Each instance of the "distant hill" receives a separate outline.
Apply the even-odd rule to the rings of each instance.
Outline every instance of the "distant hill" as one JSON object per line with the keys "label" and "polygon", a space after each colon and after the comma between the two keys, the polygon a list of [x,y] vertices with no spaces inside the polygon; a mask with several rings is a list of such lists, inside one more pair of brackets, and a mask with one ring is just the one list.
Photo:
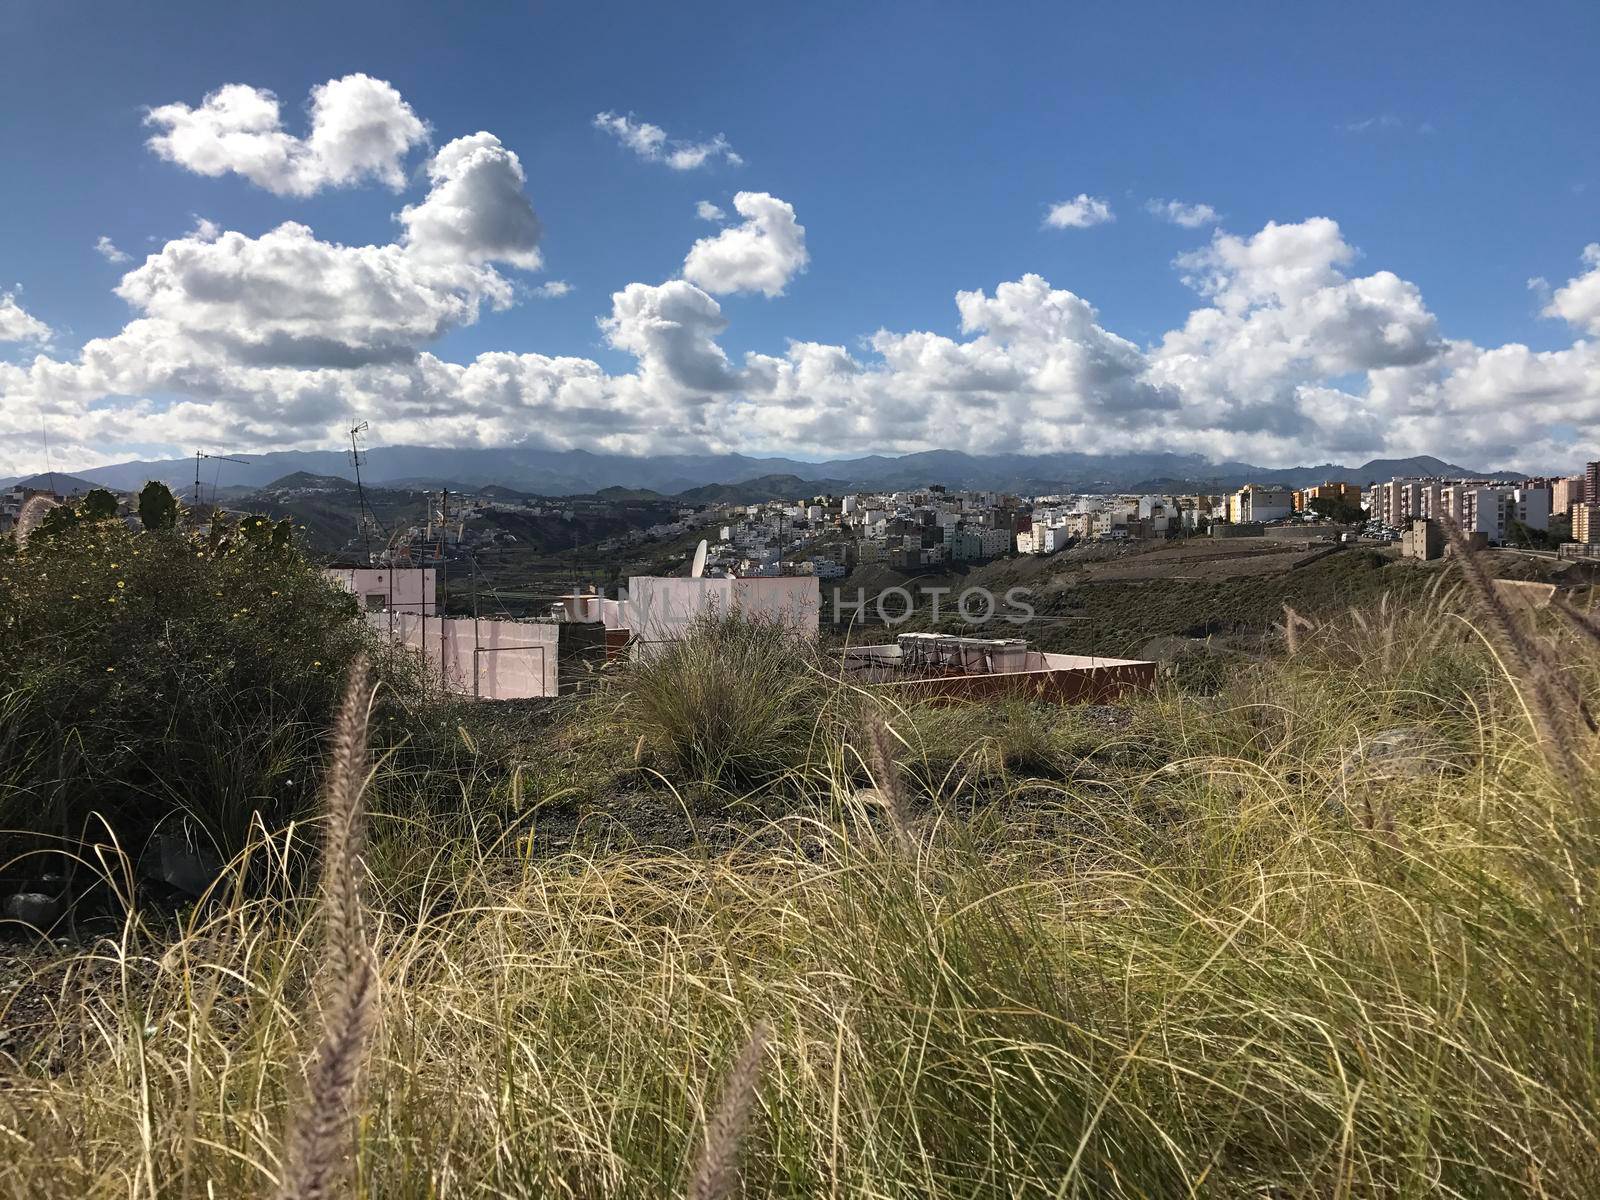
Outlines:
{"label": "distant hill", "polygon": [[60,495],[73,495],[85,493],[99,487],[104,487],[108,485],[72,475],[56,472],[35,475],[15,480],[4,485],[5,487],[17,486],[34,489],[49,489]]}
{"label": "distant hill", "polygon": [[280,477],[259,490],[266,492],[309,490],[336,491],[340,492],[356,490],[353,481],[337,476],[321,475],[303,471],[297,471]]}
{"label": "distant hill", "polygon": [[762,476],[733,484],[712,484],[679,492],[673,498],[687,504],[753,504],[773,500],[795,500],[833,491],[848,490],[849,484],[844,481],[832,480],[802,479],[794,475],[783,474]]}
{"label": "distant hill", "polygon": [[[1427,457],[1373,460],[1358,466],[1331,464],[1270,469],[1238,461],[1216,463],[1200,455],[1158,452],[1099,455],[1080,453],[974,455],[950,450],[813,462],[732,454],[635,457],[523,447],[461,449],[395,446],[370,449],[363,470],[363,481],[373,487],[479,489],[491,484],[522,493],[551,496],[593,494],[610,486],[674,496],[712,485],[737,485],[774,476],[802,481],[795,495],[821,491],[907,489],[940,482],[949,487],[1037,494],[1058,491],[1129,490],[1148,480],[1181,481],[1198,489],[1234,488],[1251,481],[1297,487],[1331,478],[1364,484],[1406,474],[1516,477]],[[214,464],[214,485],[264,487],[295,473],[351,479],[347,453],[339,451],[286,451],[247,456],[247,462]],[[193,459],[118,464],[77,472],[77,479],[128,491],[155,477],[186,491],[193,486]]]}

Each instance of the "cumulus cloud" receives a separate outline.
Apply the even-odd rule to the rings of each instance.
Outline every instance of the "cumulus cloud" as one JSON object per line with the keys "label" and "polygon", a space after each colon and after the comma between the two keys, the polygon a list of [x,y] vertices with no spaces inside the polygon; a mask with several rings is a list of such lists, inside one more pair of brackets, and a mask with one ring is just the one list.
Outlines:
{"label": "cumulus cloud", "polygon": [[1150,199],[1146,205],[1147,211],[1161,219],[1186,228],[1197,228],[1217,223],[1221,217],[1211,205],[1200,203],[1189,204],[1176,200]]}
{"label": "cumulus cloud", "polygon": [[[1376,431],[1376,418],[1346,429],[1362,402],[1321,390],[1321,381],[1354,373],[1416,367],[1438,357],[1443,348],[1435,322],[1415,286],[1386,271],[1350,280],[1341,270],[1357,256],[1333,220],[1317,218],[1291,225],[1270,224],[1248,239],[1218,231],[1209,247],[1176,260],[1185,280],[1212,303],[1191,313],[1183,328],[1168,333],[1150,356],[1152,378],[1176,388],[1195,417],[1227,430],[1339,446],[1353,436],[1371,438]],[[1331,432],[1335,414],[1342,431]]]}
{"label": "cumulus cloud", "polygon": [[804,229],[797,221],[793,206],[766,193],[740,192],[734,198],[733,207],[745,221],[694,243],[686,257],[683,270],[684,278],[713,294],[736,292],[760,292],[769,297],[780,296],[791,279],[806,268],[809,260]]}
{"label": "cumulus cloud", "polygon": [[404,208],[399,218],[405,229],[405,244],[415,258],[436,263],[481,263],[494,260],[532,271],[542,264],[537,246],[542,227],[524,190],[525,176],[517,155],[503,146],[493,134],[481,132],[451,141],[431,159],[426,170],[434,187],[420,204]]}
{"label": "cumulus cloud", "polygon": [[198,235],[173,240],[124,277],[115,292],[144,317],[155,319],[189,339],[244,362],[299,366],[344,366],[411,355],[412,348],[477,319],[481,304],[504,309],[513,300],[511,285],[494,270],[469,261],[436,261],[419,257],[400,244],[354,247],[320,241],[307,226],[289,221],[257,238],[230,231],[208,241]]}
{"label": "cumulus cloud", "polygon": [[660,126],[636,119],[632,113],[623,115],[607,111],[597,114],[593,119],[594,126],[612,135],[621,144],[643,160],[662,163],[675,170],[693,170],[719,159],[731,166],[742,165],[743,160],[732,148],[723,134],[719,133],[710,139],[696,142],[670,138]]}
{"label": "cumulus cloud", "polygon": [[24,310],[18,302],[14,292],[0,293],[0,342],[43,342],[49,339],[52,331],[49,326]]}
{"label": "cumulus cloud", "polygon": [[145,123],[157,130],[147,143],[158,156],[200,174],[215,177],[234,172],[271,192],[306,197],[326,187],[348,186],[372,178],[397,191],[405,185],[403,160],[411,148],[427,140],[427,128],[390,83],[357,73],[314,86],[308,103],[310,131],[303,139],[283,129],[280,100],[271,91],[243,84],[228,84],[207,95],[197,108],[177,101],[151,109]]}
{"label": "cumulus cloud", "polygon": [[720,222],[726,219],[726,213],[718,206],[706,200],[697,201],[695,212],[698,219],[710,222]]}
{"label": "cumulus cloud", "polygon": [[[501,271],[537,264],[539,232],[518,158],[490,133],[452,140],[427,163],[428,195],[401,210],[396,241],[361,247],[320,240],[307,225],[289,221],[254,237],[208,225],[167,243],[117,285],[133,315],[120,333],[90,341],[74,359],[0,360],[0,472],[21,465],[10,448],[44,422],[60,456],[78,466],[201,445],[241,451],[334,446],[351,416],[368,420],[389,443],[479,446],[525,443],[623,453],[774,451],[816,455],[956,447],[977,451],[1112,451],[1180,449],[1271,464],[1427,453],[1483,465],[1541,467],[1571,460],[1571,431],[1600,421],[1600,340],[1540,353],[1516,344],[1485,348],[1444,336],[1416,285],[1382,269],[1358,273],[1359,256],[1335,221],[1319,217],[1238,234],[1223,230],[1173,264],[1198,297],[1182,325],[1143,347],[1105,327],[1090,300],[1033,274],[954,295],[954,331],[882,328],[847,346],[802,340],[736,357],[722,345],[729,321],[716,296],[739,291],[777,296],[808,260],[793,206],[764,193],[741,192],[732,203],[739,222],[694,243],[679,279],[621,287],[598,324],[608,347],[634,360],[630,369],[611,372],[589,358],[491,351],[457,364],[429,349],[438,336],[527,297],[566,295],[565,282],[517,286]],[[1550,313],[1596,333],[1600,248],[1585,250],[1584,272],[1549,294]],[[50,332],[7,294],[0,302],[0,337],[44,343]]]}
{"label": "cumulus cloud", "polygon": [[1081,193],[1072,200],[1059,202],[1051,206],[1045,218],[1045,225],[1054,228],[1086,228],[1110,222],[1116,218],[1106,200]]}
{"label": "cumulus cloud", "polygon": [[1543,315],[1558,317],[1581,330],[1600,337],[1600,243],[1589,243],[1582,252],[1582,262],[1591,269],[1572,279],[1553,293]]}
{"label": "cumulus cloud", "polygon": [[600,324],[611,346],[630,353],[640,361],[640,380],[655,393],[690,395],[731,391],[738,383],[738,376],[715,338],[727,327],[718,304],[711,296],[684,280],[675,280],[656,286],[633,282],[613,296],[613,313]]}
{"label": "cumulus cloud", "polygon": [[[304,223],[286,222],[256,238],[198,219],[192,233],[169,242],[122,278],[115,292],[137,312],[139,339],[169,356],[222,365],[308,369],[353,367],[413,360],[419,347],[455,328],[475,322],[484,306],[502,310],[514,302],[514,288],[495,266],[537,267],[540,226],[523,188],[524,176],[516,156],[490,134],[480,133],[448,142],[428,164],[429,194],[398,214],[404,232],[398,242],[354,247],[320,240]],[[113,356],[110,338],[100,351]]]}
{"label": "cumulus cloud", "polygon": [[558,298],[566,296],[574,290],[572,285],[568,282],[563,280],[550,280],[533,289],[534,294],[542,298]]}
{"label": "cumulus cloud", "polygon": [[108,235],[100,235],[95,244],[94,249],[107,261],[114,264],[124,264],[132,261],[131,256],[119,249]]}

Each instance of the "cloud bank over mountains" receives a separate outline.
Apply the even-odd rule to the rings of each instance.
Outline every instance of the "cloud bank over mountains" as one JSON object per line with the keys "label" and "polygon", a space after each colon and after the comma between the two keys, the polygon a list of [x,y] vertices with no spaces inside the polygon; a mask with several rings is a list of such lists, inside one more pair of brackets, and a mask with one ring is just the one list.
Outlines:
{"label": "cloud bank over mountains", "polygon": [[[333,447],[352,419],[366,419],[387,444],[490,446],[524,443],[619,453],[734,451],[826,456],[953,447],[973,452],[1178,450],[1272,464],[1414,454],[1531,467],[1573,459],[1572,432],[1599,417],[1600,246],[1583,249],[1576,275],[1550,292],[1546,314],[1575,330],[1570,347],[1538,353],[1518,343],[1486,348],[1445,335],[1416,285],[1384,270],[1357,274],[1357,253],[1334,220],[1321,216],[1241,234],[1221,228],[1173,264],[1197,300],[1183,325],[1142,346],[1105,328],[1090,301],[1033,273],[954,296],[958,334],[881,328],[852,347],[801,341],[735,358],[718,341],[729,325],[717,296],[758,295],[776,304],[806,271],[812,248],[793,204],[762,191],[739,191],[723,226],[688,246],[680,278],[626,285],[596,319],[606,344],[636,360],[633,370],[613,374],[592,359],[494,350],[463,364],[439,359],[428,346],[484,314],[569,290],[561,281],[537,282],[543,234],[520,157],[488,131],[454,136],[406,168],[432,132],[388,83],[357,74],[313,88],[305,136],[285,130],[277,97],[261,88],[229,83],[192,108],[178,102],[150,110],[152,152],[201,176],[233,173],[285,198],[367,183],[427,189],[397,211],[395,240],[357,247],[324,240],[293,219],[255,236],[203,223],[125,272],[115,290],[133,314],[119,333],[89,341],[74,359],[49,354],[51,330],[12,291],[0,300],[0,377],[0,475],[31,469],[42,421],[59,464],[79,466],[203,447],[236,451]],[[595,121],[642,157],[683,169],[732,152],[713,147],[695,164],[671,160],[690,147],[633,118],[603,114]],[[1195,231],[1218,220],[1209,206],[1152,201],[1155,216]],[[1085,229],[1111,217],[1087,194],[1058,207],[1061,228]],[[723,209],[706,201],[699,215],[720,222]]]}

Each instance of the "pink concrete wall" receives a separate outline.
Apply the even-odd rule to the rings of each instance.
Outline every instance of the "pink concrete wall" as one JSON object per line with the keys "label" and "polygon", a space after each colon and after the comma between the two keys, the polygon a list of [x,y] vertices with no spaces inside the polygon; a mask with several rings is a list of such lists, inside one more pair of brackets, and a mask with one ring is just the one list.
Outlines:
{"label": "pink concrete wall", "polygon": [[487,700],[505,700],[555,696],[558,688],[557,626],[547,623],[445,618],[403,613],[368,613],[368,621],[377,631],[421,655],[432,678],[440,680],[450,693]]}

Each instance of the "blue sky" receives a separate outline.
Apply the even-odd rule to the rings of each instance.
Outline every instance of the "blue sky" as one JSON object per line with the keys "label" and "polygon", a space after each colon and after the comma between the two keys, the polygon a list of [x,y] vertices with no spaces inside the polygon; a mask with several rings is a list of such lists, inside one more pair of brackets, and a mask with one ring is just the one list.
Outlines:
{"label": "blue sky", "polygon": [[[1240,5],[882,4],[148,6],[0,1],[0,39],[12,49],[0,81],[0,286],[35,325],[0,348],[0,431],[19,438],[40,425],[84,464],[200,442],[237,450],[326,443],[349,414],[369,415],[380,439],[495,443],[524,438],[639,453],[697,446],[804,454],[924,448],[1177,448],[1258,460],[1408,451],[1547,461],[1600,407],[1591,343],[1600,329],[1582,254],[1600,238],[1600,100],[1593,67],[1600,26],[1596,4]],[[205,220],[254,240],[293,220],[330,245],[384,245],[404,236],[395,214],[429,196],[428,155],[482,129],[516,157],[540,225],[537,272],[480,256],[516,293],[411,341],[409,351],[459,366],[496,353],[591,359],[606,379],[576,407],[525,394],[494,408],[447,389],[388,403],[413,382],[309,378],[294,412],[268,412],[255,394],[283,383],[243,372],[301,363],[209,359],[216,314],[189,321],[200,293],[169,297],[160,349],[126,346],[129,358],[173,360],[169,370],[88,372],[80,350],[156,310],[113,294],[121,277]],[[286,135],[306,136],[311,89],[358,72],[389,84],[430,133],[399,157],[400,191],[372,177],[289,196],[233,172],[209,176],[151,150],[146,113],[238,83],[276,94]],[[643,298],[658,332],[666,303],[696,308],[666,319],[704,360],[690,364],[601,325],[628,284],[654,289],[682,275],[690,245],[739,224],[737,192],[775,197],[803,228],[804,268],[788,266],[779,295],[710,275]],[[722,135],[737,155],[685,171],[639,156],[594,122],[598,113],[629,114],[688,144]],[[1277,250],[1250,242],[1271,223],[1295,227],[1318,217],[1338,225],[1306,233],[1322,301],[1258,287]],[[1403,350],[1305,342],[1343,334],[1305,324],[1303,308],[1354,303],[1366,328],[1402,329]],[[955,297],[1037,274],[1051,286],[1013,299],[1046,321],[990,315],[964,327]],[[1200,309],[1264,318],[1235,336],[1213,332],[1151,356]],[[1077,228],[1046,224],[1051,206],[1081,196],[1102,202],[1114,219]],[[842,348],[851,363],[824,377],[796,367],[790,343]],[[1152,199],[1210,206],[1220,218],[1185,228],[1146,211]],[[1355,296],[1337,289],[1386,271],[1419,295]],[[1270,370],[1254,352],[1269,325],[1299,365]],[[1064,291],[1095,308],[1092,331],[1049,296]],[[1491,352],[1509,344],[1566,358],[1502,363]],[[1527,404],[1520,425],[1484,389]],[[94,249],[104,235],[130,259],[113,264]],[[695,217],[703,199],[732,218],[719,225]],[[898,339],[887,354],[865,341],[882,329]],[[557,299],[533,294],[550,279],[572,288]],[[1210,273],[1209,294],[1183,282]],[[189,345],[208,370],[184,366]]]}

